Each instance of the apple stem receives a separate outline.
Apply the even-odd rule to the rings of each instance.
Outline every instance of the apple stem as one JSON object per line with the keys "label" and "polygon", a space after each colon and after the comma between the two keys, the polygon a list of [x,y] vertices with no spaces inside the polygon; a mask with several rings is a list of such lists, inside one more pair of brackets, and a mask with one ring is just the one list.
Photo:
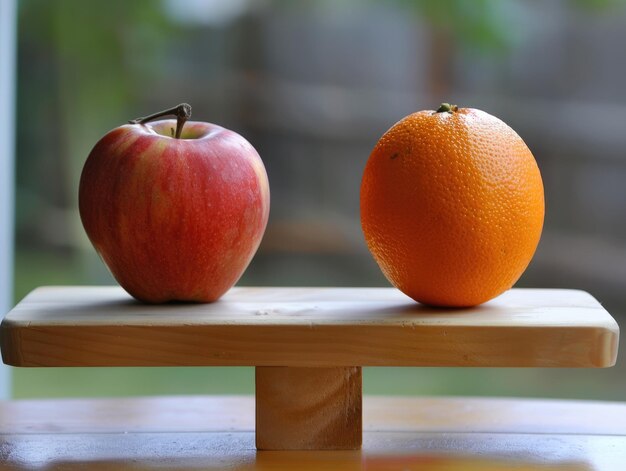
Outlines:
{"label": "apple stem", "polygon": [[177,125],[175,133],[175,138],[179,139],[182,133],[182,130],[185,123],[191,116],[191,111],[192,109],[190,105],[186,103],[182,103],[170,109],[164,110],[148,116],[135,119],[129,121],[130,124],[143,124],[161,117],[168,116],[176,116],[177,120]]}
{"label": "apple stem", "polygon": [[452,113],[453,112],[457,112],[458,110],[458,106],[456,105],[452,105],[448,103],[442,103],[438,109],[437,108],[436,113],[448,112]]}

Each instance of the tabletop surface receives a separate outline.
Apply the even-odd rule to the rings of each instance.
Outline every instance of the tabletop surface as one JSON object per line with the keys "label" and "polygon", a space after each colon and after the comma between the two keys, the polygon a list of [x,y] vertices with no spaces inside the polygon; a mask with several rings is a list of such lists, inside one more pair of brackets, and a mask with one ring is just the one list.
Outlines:
{"label": "tabletop surface", "polygon": [[0,333],[3,361],[14,366],[276,366],[476,366],[605,367],[614,365],[617,352],[619,329],[615,321],[590,294],[577,290],[511,289],[492,301],[471,309],[441,309],[422,306],[393,288],[233,288],[218,302],[210,304],[186,304],[146,305],[135,301],[119,287],[44,287],[31,292],[3,320]]}
{"label": "tabletop surface", "polygon": [[364,397],[363,418],[364,437],[362,451],[256,452],[254,445],[254,401],[252,397],[223,396],[219,397],[169,397],[106,399],[32,400],[0,402],[0,469],[16,471],[38,469],[61,471],[82,469],[99,470],[142,470],[157,469],[180,470],[350,470],[465,471],[518,470],[623,471],[626,467],[626,404],[605,402],[473,398],[450,398]]}

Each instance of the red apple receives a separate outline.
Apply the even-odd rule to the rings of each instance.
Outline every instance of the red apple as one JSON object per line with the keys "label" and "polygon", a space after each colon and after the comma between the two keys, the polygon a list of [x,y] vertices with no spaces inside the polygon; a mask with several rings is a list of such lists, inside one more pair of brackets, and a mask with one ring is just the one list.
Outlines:
{"label": "red apple", "polygon": [[[94,247],[120,285],[134,297],[145,302],[158,303],[176,300],[181,301],[212,302],[216,300],[238,281],[258,248],[267,224],[269,212],[269,184],[263,163],[255,149],[240,135],[216,125],[203,122],[186,122],[192,108],[185,104],[111,130],[93,148],[82,171],[79,190],[79,208],[83,226]],[[155,118],[176,114],[179,120],[163,120],[152,122]]]}

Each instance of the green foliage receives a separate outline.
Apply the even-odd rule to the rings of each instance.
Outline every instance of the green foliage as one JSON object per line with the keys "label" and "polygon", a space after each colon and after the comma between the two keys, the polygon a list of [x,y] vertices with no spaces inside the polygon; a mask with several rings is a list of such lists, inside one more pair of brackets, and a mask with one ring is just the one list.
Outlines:
{"label": "green foliage", "polygon": [[[523,0],[389,0],[394,4],[399,4],[412,10],[425,20],[430,25],[451,34],[462,46],[471,47],[484,52],[502,52],[507,50],[517,39],[519,29],[517,14],[524,9],[534,9],[538,14],[542,7],[542,1]],[[613,8],[626,5],[626,0],[570,0],[571,7],[583,9],[587,11],[598,12],[607,11]]]}
{"label": "green foliage", "polygon": [[486,0],[400,0],[393,3],[399,3],[413,10],[429,24],[434,27],[449,33],[463,45],[476,48],[483,51],[504,51],[515,38],[515,24],[513,16],[516,7],[517,1]]}
{"label": "green foliage", "polygon": [[[52,119],[61,119],[62,132],[71,132],[76,136],[82,122],[94,120],[98,123],[104,117],[115,115],[126,108],[145,86],[150,74],[157,71],[163,50],[175,29],[163,11],[161,2],[157,0],[130,1],[118,0],[109,0],[104,4],[95,5],[91,2],[78,0],[22,0],[19,5],[19,22],[29,27],[19,28],[20,44],[30,50],[39,64],[23,63],[21,77],[43,80],[28,73],[30,66],[41,68],[46,74],[48,96],[40,96],[39,104],[45,108],[56,102],[53,112],[61,113],[64,109],[76,115],[71,124],[64,121],[68,116],[48,116]],[[101,134],[103,130],[96,127],[90,121],[87,131],[94,128]],[[22,109],[22,102],[18,100],[18,106]]]}
{"label": "green foliage", "polygon": [[[74,208],[80,170],[92,146],[106,131],[135,116],[134,104],[146,94],[153,77],[161,74],[163,53],[175,36],[176,30],[165,13],[161,0],[126,1],[112,0],[102,3],[78,0],[21,0],[19,4],[18,33],[19,37],[18,130],[17,189],[21,196],[17,201],[17,238],[20,243],[49,243],[48,227],[40,222],[54,210]],[[78,227],[75,221],[57,221],[56,225],[63,227]],[[76,240],[65,240],[66,245],[76,245]]]}
{"label": "green foliage", "polygon": [[607,11],[613,8],[622,6],[626,6],[626,0],[571,0],[571,2],[574,6],[588,10],[591,10],[595,12],[602,12]]}
{"label": "green foliage", "polygon": [[[52,2],[45,0],[21,0],[20,5],[20,22],[29,22],[29,27],[23,29],[24,33],[48,45],[69,66],[78,66],[101,72],[104,66],[111,65],[115,67],[134,66],[138,58],[140,63],[156,56],[173,27],[163,11],[160,0],[127,1],[121,0],[108,0],[105,8],[95,8],[93,3],[79,0],[59,0]],[[132,56],[139,52],[141,56]]]}

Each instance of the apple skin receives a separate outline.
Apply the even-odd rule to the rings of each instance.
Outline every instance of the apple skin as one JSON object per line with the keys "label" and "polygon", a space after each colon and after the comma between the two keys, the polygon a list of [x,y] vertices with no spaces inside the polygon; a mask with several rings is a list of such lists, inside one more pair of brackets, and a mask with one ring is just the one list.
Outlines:
{"label": "apple skin", "polygon": [[240,135],[214,124],[190,121],[185,123],[180,140],[172,136],[176,120],[162,120],[144,124],[127,124],[112,130],[97,143],[86,160],[79,184],[79,211],[84,228],[95,249],[120,285],[136,299],[150,303],[174,301],[214,302],[237,282],[250,262],[260,243],[268,221],[270,200],[268,178],[262,161],[255,149]]}

